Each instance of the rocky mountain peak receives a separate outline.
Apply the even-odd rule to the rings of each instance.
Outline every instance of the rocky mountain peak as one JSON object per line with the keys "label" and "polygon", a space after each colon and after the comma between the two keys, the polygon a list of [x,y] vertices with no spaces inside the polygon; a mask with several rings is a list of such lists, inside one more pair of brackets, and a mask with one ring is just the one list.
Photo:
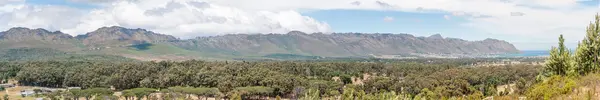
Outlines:
{"label": "rocky mountain peak", "polygon": [[435,34],[430,36],[427,38],[434,39],[444,39],[441,34]]}
{"label": "rocky mountain peak", "polygon": [[96,30],[94,31],[98,31],[111,32],[115,32],[119,31],[126,30],[126,28],[117,26],[111,26],[109,27],[103,27]]}
{"label": "rocky mountain peak", "polygon": [[8,33],[9,32],[18,32],[27,31],[31,30],[31,29],[23,27],[16,27],[12,28],[8,29],[10,30],[4,31]]}
{"label": "rocky mountain peak", "polygon": [[[23,27],[14,27],[16,28],[12,28],[6,31],[6,33],[34,33],[38,34],[49,33],[54,33],[52,32],[51,32],[45,29],[40,28],[36,29],[32,29]],[[62,33],[58,31],[57,31],[56,33]]]}
{"label": "rocky mountain peak", "polygon": [[504,41],[502,40],[494,39],[490,38],[486,38],[486,39],[482,41]]}
{"label": "rocky mountain peak", "polygon": [[130,35],[137,34],[158,34],[151,31],[148,31],[144,29],[139,28],[135,29],[129,29],[124,27],[116,26],[113,26],[109,27],[103,27],[96,30],[85,35],[107,34],[118,34]]}
{"label": "rocky mountain peak", "polygon": [[15,27],[3,32],[0,32],[0,38],[7,40],[23,41],[24,40],[53,40],[68,39],[73,37],[69,35],[61,32],[59,31],[51,32],[45,29],[37,28],[39,29],[33,29],[21,27]]}
{"label": "rocky mountain peak", "polygon": [[110,27],[103,27],[96,30],[97,31],[90,32],[84,35],[76,36],[80,39],[83,40],[84,44],[91,45],[97,45],[101,46],[117,44],[115,45],[126,45],[142,43],[150,42],[173,41],[178,39],[174,37],[169,35],[165,35],[157,33],[143,29],[137,28],[139,29],[130,29],[122,27],[116,26],[112,26]]}
{"label": "rocky mountain peak", "polygon": [[291,31],[286,34],[290,35],[307,35],[307,33],[299,31]]}

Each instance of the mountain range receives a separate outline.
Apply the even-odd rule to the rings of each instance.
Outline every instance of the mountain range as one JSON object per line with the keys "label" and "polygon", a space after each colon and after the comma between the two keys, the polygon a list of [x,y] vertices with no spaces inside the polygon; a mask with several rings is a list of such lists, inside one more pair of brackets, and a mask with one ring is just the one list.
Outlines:
{"label": "mountain range", "polygon": [[[32,51],[37,51],[29,49],[38,49],[58,51],[68,54],[87,55],[106,55],[121,56],[134,59],[143,60],[175,60],[198,59],[224,59],[247,58],[265,59],[278,58],[272,56],[311,57],[367,57],[375,55],[403,55],[426,54],[453,54],[468,55],[491,54],[518,53],[519,51],[511,44],[505,41],[494,39],[487,39],[480,41],[470,41],[454,38],[445,38],[438,34],[427,37],[418,37],[408,34],[354,33],[334,33],[330,34],[316,33],[310,34],[298,31],[292,31],[286,34],[232,34],[216,36],[199,37],[191,39],[180,39],[170,35],[166,35],[157,33],[143,29],[131,29],[115,26],[111,27],[103,27],[83,35],[73,36],[57,31],[53,32],[43,29],[32,29],[19,27],[13,28],[0,33],[0,51],[13,51],[17,50]],[[11,55],[5,52],[0,52],[0,54]]]}

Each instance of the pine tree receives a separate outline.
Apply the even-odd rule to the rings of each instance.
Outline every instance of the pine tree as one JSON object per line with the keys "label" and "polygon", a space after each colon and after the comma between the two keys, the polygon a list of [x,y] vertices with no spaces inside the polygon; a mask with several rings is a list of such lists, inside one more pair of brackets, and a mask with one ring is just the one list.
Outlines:
{"label": "pine tree", "polygon": [[569,70],[571,67],[571,58],[569,50],[568,50],[564,44],[564,39],[563,35],[560,35],[559,40],[559,46],[557,47],[552,47],[551,51],[550,52],[550,56],[546,61],[546,66],[545,70],[546,74],[544,75],[566,75]]}
{"label": "pine tree", "polygon": [[598,37],[600,31],[599,27],[600,21],[600,16],[596,14],[595,21],[591,22],[586,31],[586,37],[579,44],[576,51],[575,60],[576,65],[573,71],[581,75],[587,74],[588,73],[597,71],[600,67],[600,64],[596,63],[599,61],[600,49],[600,41]]}
{"label": "pine tree", "polygon": [[591,71],[592,67],[592,65],[591,48],[588,42],[589,41],[583,40],[584,41],[580,42],[577,48],[574,60],[575,60],[576,64],[575,68],[573,69],[575,73],[580,74],[578,75],[583,75]]}

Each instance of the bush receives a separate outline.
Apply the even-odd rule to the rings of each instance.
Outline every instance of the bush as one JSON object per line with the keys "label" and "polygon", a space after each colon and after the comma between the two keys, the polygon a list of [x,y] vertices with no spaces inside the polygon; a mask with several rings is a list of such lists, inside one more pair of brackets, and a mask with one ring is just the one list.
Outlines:
{"label": "bush", "polygon": [[547,80],[543,82],[537,84],[528,91],[527,96],[529,98],[537,100],[544,99],[551,99],[562,94],[567,94],[571,92],[574,88],[576,84],[574,80],[568,77],[556,76],[552,76]]}
{"label": "bush", "polygon": [[472,94],[466,96],[467,100],[479,100],[483,99],[484,96],[482,92],[477,91]]}

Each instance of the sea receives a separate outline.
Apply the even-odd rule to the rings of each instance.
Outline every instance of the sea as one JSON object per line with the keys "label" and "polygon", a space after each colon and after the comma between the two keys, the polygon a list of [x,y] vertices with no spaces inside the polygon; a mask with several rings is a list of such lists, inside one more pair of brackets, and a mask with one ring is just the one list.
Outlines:
{"label": "sea", "polygon": [[549,51],[547,50],[526,50],[524,51],[519,52],[521,53],[507,54],[502,54],[496,56],[500,57],[544,57],[549,56]]}

